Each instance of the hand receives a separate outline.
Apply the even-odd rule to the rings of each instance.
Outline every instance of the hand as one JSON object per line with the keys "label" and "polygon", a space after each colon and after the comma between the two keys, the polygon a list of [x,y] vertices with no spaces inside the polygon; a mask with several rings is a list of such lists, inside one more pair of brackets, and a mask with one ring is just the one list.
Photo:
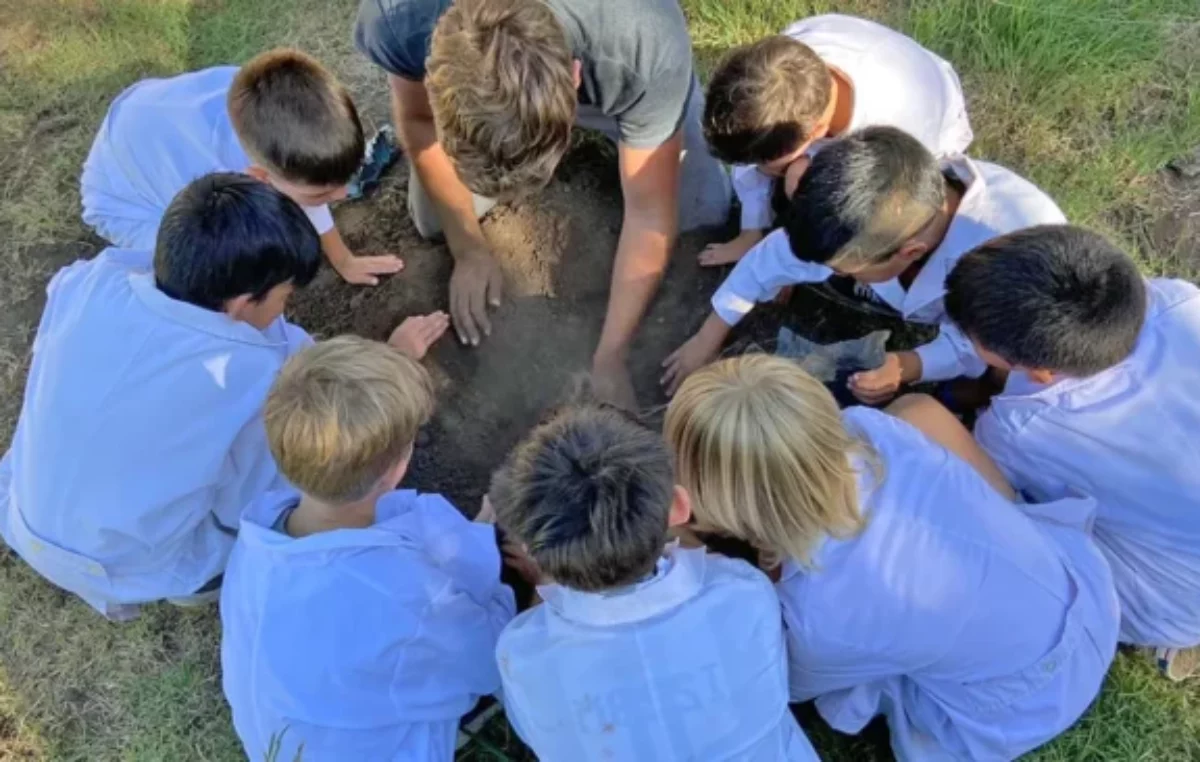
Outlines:
{"label": "hand", "polygon": [[538,564],[528,554],[524,545],[514,540],[510,539],[504,542],[502,549],[505,564],[514,570],[527,582],[531,585],[536,586],[546,583],[547,581]]}
{"label": "hand", "polygon": [[392,333],[387,342],[392,347],[414,360],[421,360],[426,354],[428,350],[449,328],[449,315],[440,311],[428,315],[408,317]]}
{"label": "hand", "polygon": [[855,397],[866,405],[879,405],[892,399],[905,381],[903,365],[899,353],[888,352],[885,357],[883,365],[875,370],[860,372],[851,376],[848,385]]}
{"label": "hand", "polygon": [[593,393],[600,400],[629,411],[635,411],[637,407],[636,395],[628,369],[624,360],[618,357],[598,354],[594,359],[591,377]]}
{"label": "hand", "polygon": [[718,358],[721,343],[712,344],[701,331],[689,339],[666,358],[662,365],[665,371],[659,382],[664,386],[668,396],[674,396],[680,386],[689,375]]}
{"label": "hand", "polygon": [[474,519],[476,523],[493,524],[496,522],[496,513],[493,505],[488,496],[485,495],[482,500],[481,507]]}
{"label": "hand", "polygon": [[733,263],[738,261],[764,237],[761,230],[748,230],[741,233],[729,242],[708,245],[699,256],[699,265],[706,267],[710,267]]}
{"label": "hand", "polygon": [[456,256],[450,284],[450,309],[456,331],[462,344],[478,345],[481,333],[490,336],[491,326],[488,316],[488,306],[497,307],[501,303],[503,280],[499,266],[493,255],[484,249]]}
{"label": "hand", "polygon": [[404,268],[404,263],[400,258],[391,255],[373,256],[351,256],[343,258],[339,263],[333,265],[338,274],[348,283],[355,285],[365,285],[374,286],[379,284],[379,275],[391,275],[397,273]]}

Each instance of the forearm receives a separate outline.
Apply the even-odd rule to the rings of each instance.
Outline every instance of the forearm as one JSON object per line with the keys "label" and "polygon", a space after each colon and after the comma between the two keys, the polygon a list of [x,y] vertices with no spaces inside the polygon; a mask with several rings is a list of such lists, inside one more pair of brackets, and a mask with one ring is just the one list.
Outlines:
{"label": "forearm", "polygon": [[672,207],[670,213],[643,217],[626,213],[626,221],[620,237],[612,275],[608,308],[600,340],[596,352],[597,357],[623,359],[635,335],[649,303],[655,294],[664,274],[674,242],[676,229],[675,211]]}
{"label": "forearm", "polygon": [[911,384],[921,380],[923,369],[922,361],[920,355],[914,351],[903,351],[895,353],[900,363],[902,383]]}
{"label": "forearm", "polygon": [[322,251],[329,262],[335,269],[340,270],[347,261],[353,257],[353,253],[345,243],[336,227],[334,227],[320,236]]}
{"label": "forearm", "polygon": [[461,181],[447,155],[438,142],[432,119],[412,118],[401,121],[397,115],[397,123],[401,125],[400,138],[422,185],[434,205],[451,252],[454,256],[486,246],[486,241],[475,213],[473,194]]}

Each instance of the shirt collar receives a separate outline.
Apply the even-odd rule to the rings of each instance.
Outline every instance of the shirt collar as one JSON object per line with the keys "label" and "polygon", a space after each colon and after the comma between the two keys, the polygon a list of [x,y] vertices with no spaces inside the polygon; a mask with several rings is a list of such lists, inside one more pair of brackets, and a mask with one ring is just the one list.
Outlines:
{"label": "shirt collar", "polygon": [[269,548],[275,552],[291,554],[385,546],[417,546],[422,533],[419,519],[412,510],[418,493],[410,490],[396,490],[380,498],[376,508],[376,522],[373,526],[355,529],[339,529],[295,538],[271,529],[282,512],[297,505],[301,497],[299,492],[291,488],[272,492],[262,496],[245,511],[241,523],[240,536],[248,545]]}
{"label": "shirt collar", "polygon": [[567,620],[594,626],[611,626],[627,624],[648,619],[678,606],[697,595],[702,588],[705,575],[706,551],[702,549],[682,549],[677,543],[669,546],[650,578],[625,588],[601,593],[583,592],[555,584],[539,586],[538,591],[546,605]]}
{"label": "shirt collar", "polygon": [[224,340],[250,345],[274,348],[287,348],[286,332],[283,327],[283,319],[279,318],[264,332],[247,323],[234,320],[224,313],[206,309],[169,297],[156,286],[152,272],[131,272],[128,277],[132,292],[143,305],[161,317],[170,321]]}

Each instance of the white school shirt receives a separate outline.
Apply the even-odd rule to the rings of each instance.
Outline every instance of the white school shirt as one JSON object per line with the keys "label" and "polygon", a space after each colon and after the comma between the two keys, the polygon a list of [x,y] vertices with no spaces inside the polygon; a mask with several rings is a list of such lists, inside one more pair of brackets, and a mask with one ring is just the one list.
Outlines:
{"label": "white school shirt", "polygon": [[[851,408],[842,413],[848,428],[877,451],[880,478],[863,460],[858,460],[860,507],[867,524],[859,535],[843,540],[826,539],[816,551],[811,569],[786,561],[778,587],[788,633],[793,701],[816,699],[818,711],[838,731],[857,734],[876,714],[886,714],[898,760],[1010,760],[1050,740],[1076,722],[1098,693],[1116,649],[1119,612],[1107,564],[1082,527],[1095,506],[1091,500],[1071,499],[1047,506],[1018,506],[1003,499],[968,465],[903,421],[868,408]],[[1064,525],[1030,518],[1043,513],[1061,514]]]}
{"label": "white school shirt", "polygon": [[[945,279],[963,254],[998,236],[1036,225],[1065,223],[1065,216],[1051,198],[1027,180],[1001,166],[964,157],[942,159],[943,172],[956,178],[966,187],[957,210],[940,246],[933,252],[907,291],[896,279],[870,285],[879,296],[910,322],[940,325],[939,337],[916,350],[923,363],[922,381],[936,381],[967,375],[978,377],[987,368],[968,339],[946,317],[943,303]],[[772,299],[784,285],[823,282],[835,273],[827,266],[802,260],[792,252],[785,229],[773,231],[740,261],[712,297],[712,308],[727,325],[736,325],[757,303]]]}
{"label": "white school shirt", "polygon": [[741,762],[814,761],[819,759],[788,709],[786,657],[778,599],[766,577],[746,563],[677,547],[669,549],[650,580],[609,593],[587,593],[553,585],[538,588],[545,603],[518,616],[501,635],[497,651],[509,720],[525,742],[546,762],[732,760]]}
{"label": "white school shirt", "polygon": [[482,697],[500,689],[494,653],[497,636],[516,610],[511,590],[500,582],[501,559],[493,526],[470,522],[442,497],[398,489],[379,499],[375,525],[364,529],[341,529],[295,539],[273,527],[284,512],[299,503],[299,494],[286,490],[263,496],[247,509],[225,578],[221,597],[223,685],[237,732],[250,759],[260,761],[274,736],[280,744],[279,760],[292,760],[302,744],[304,762],[386,761],[449,762],[453,760],[459,720]]}
{"label": "white school shirt", "polygon": [[1200,445],[1196,438],[1200,428],[1200,290],[1187,282],[1162,279],[1148,282],[1148,315],[1133,353],[1123,362],[1090,378],[1062,378],[1047,386],[1038,385],[1021,372],[1011,374],[1003,394],[996,396],[975,427],[977,439],[1017,487],[1039,500],[1052,500],[1076,489],[1094,497],[1099,504],[1094,537],[1110,563],[1122,607],[1122,641],[1141,645],[1185,647],[1200,645]]}
{"label": "white school shirt", "polygon": [[[899,32],[869,20],[838,14],[828,14],[800,20],[782,33],[806,45],[827,64],[843,71],[854,84],[854,106],[847,132],[873,126],[895,126],[916,138],[937,157],[964,153],[973,139],[961,84],[953,67],[945,60]],[[742,207],[742,230],[765,229],[772,225],[771,194],[775,180],[752,166],[736,166],[733,171],[733,183]],[[822,140],[813,149],[819,150]]]}
{"label": "white school shirt", "polygon": [[[224,65],[163,79],[146,79],[135,84],[115,98],[97,133],[83,169],[81,187],[84,222],[117,247],[153,251],[160,221],[172,198],[194,179],[213,172],[245,172],[252,164],[240,144],[227,112],[227,94],[238,68]],[[328,206],[302,207],[319,234],[324,235],[335,226]]]}
{"label": "white school shirt", "polygon": [[108,249],[92,260],[69,265],[53,277],[35,343],[21,414],[6,462],[7,478],[0,478],[0,534],[37,572],[106,614],[113,606],[191,595],[223,571],[242,508],[255,496],[281,483],[261,422],[261,410],[274,377],[290,355],[312,342],[302,330],[279,319],[266,332],[218,313],[171,299],[156,288],[147,252]]}

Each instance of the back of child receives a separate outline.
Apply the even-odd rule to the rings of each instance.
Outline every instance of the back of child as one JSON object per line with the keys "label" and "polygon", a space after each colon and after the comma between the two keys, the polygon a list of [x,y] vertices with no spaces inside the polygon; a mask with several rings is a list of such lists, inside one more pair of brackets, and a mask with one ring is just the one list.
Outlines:
{"label": "back of child", "polygon": [[947,309],[992,362],[1012,371],[1006,387],[977,422],[976,437],[1018,488],[1035,500],[1052,500],[1078,491],[1095,497],[1099,503],[1094,536],[1111,565],[1123,610],[1121,641],[1143,645],[1182,648],[1200,645],[1200,484],[1195,436],[1200,422],[1200,289],[1183,281],[1160,279],[1145,281],[1131,259],[1097,234],[1062,225],[1028,230],[994,241],[963,258],[948,279]]}
{"label": "back of child", "polygon": [[[711,365],[687,380],[668,410],[666,429],[685,487],[697,494],[696,513],[700,523],[750,542],[783,562],[778,585],[788,634],[792,701],[816,700],[819,712],[836,730],[857,734],[878,713],[888,716],[894,750],[899,759],[1010,759],[1032,750],[1072,725],[1098,693],[1115,651],[1118,613],[1106,563],[1082,529],[1035,521],[1008,501],[965,461],[930,441],[906,422],[867,407],[840,411],[824,386],[784,359],[750,355]],[[1036,509],[1084,517],[1093,506],[1086,501],[1068,501]]]}
{"label": "back of child", "polygon": [[768,579],[746,563],[667,545],[668,527],[688,521],[688,495],[673,484],[671,464],[660,437],[615,409],[585,405],[560,411],[528,436],[494,479],[492,491],[499,522],[544,574],[538,590],[544,602],[516,618],[502,634],[497,650],[509,720],[541,760],[670,759],[737,760],[814,760],[818,759],[787,707],[786,659],[778,601]]}
{"label": "back of child", "polygon": [[264,53],[242,67],[220,66],[163,79],[148,79],[131,86],[114,100],[93,142],[81,176],[83,221],[116,247],[151,250],[163,212],[176,193],[195,178],[213,172],[246,172],[254,165],[304,208],[320,235],[335,225],[326,203],[338,193],[324,194],[317,191],[343,187],[361,162],[365,142],[357,114],[344,88],[314,60],[297,51],[280,49]]}
{"label": "back of child", "polygon": [[316,345],[293,358],[280,374],[266,405],[265,420],[270,445],[284,475],[294,487],[263,496],[247,508],[226,574],[221,601],[224,688],[236,729],[250,758],[259,760],[273,743],[288,761],[301,752],[305,762],[356,760],[453,760],[459,720],[480,698],[500,689],[494,656],[497,635],[514,614],[512,592],[499,581],[501,562],[493,526],[469,521],[442,497],[394,488],[406,470],[417,431],[433,410],[433,386],[425,370],[387,345],[345,336]]}
{"label": "back of child", "polygon": [[130,617],[138,603],[208,591],[223,570],[241,508],[255,495],[280,483],[261,429],[260,411],[271,381],[288,356],[310,340],[304,332],[279,318],[287,292],[312,280],[321,264],[318,238],[300,209],[276,190],[241,175],[211,175],[193,182],[169,205],[154,254],[108,248],[94,259],[67,266],[52,279],[37,336],[20,418],[0,479],[0,530],[8,543],[41,574],[112,618]]}

